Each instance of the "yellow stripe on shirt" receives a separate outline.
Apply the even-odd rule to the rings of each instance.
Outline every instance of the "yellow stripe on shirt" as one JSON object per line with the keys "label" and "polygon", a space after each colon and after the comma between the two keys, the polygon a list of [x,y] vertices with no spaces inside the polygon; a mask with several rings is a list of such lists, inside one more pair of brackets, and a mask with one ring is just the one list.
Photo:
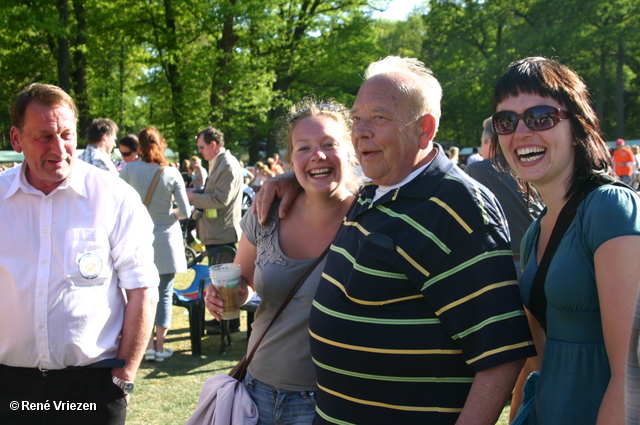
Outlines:
{"label": "yellow stripe on shirt", "polygon": [[427,407],[425,406],[409,406],[395,405],[360,399],[348,396],[329,389],[319,384],[318,387],[325,392],[340,398],[353,402],[361,404],[386,408],[403,411],[426,412],[458,413],[462,411],[462,408]]}
{"label": "yellow stripe on shirt", "polygon": [[348,294],[345,287],[339,282],[335,279],[323,272],[322,277],[333,284],[343,292],[348,299],[357,304],[375,306],[380,306],[409,300],[421,298],[424,296],[420,293],[412,296],[403,297],[395,299],[391,299],[378,301],[370,301],[359,299],[353,297]]}
{"label": "yellow stripe on shirt", "polygon": [[356,351],[384,354],[407,354],[414,355],[437,354],[457,355],[462,353],[462,350],[426,349],[415,350],[403,349],[388,349],[369,347],[358,346],[354,345],[341,343],[321,337],[311,331],[310,334],[316,340],[332,346],[346,349]]}
{"label": "yellow stripe on shirt", "polygon": [[434,313],[438,316],[452,308],[462,304],[467,301],[492,290],[504,287],[518,284],[517,280],[511,280],[497,283],[487,286],[471,294],[456,301],[445,306],[439,310]]}

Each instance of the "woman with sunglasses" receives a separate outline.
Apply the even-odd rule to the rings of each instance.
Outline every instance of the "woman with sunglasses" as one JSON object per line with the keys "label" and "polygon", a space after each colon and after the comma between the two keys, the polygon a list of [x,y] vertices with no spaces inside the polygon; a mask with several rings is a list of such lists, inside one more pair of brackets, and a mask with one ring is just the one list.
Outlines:
{"label": "woman with sunglasses", "polygon": [[139,160],[139,156],[138,152],[139,146],[139,142],[137,136],[133,134],[128,134],[121,139],[118,143],[118,148],[123,159],[117,163],[116,167],[119,172],[125,164],[131,162]]}
{"label": "woman with sunglasses", "polygon": [[[304,191],[295,200],[285,219],[279,219],[275,202],[265,227],[260,225],[255,214],[245,214],[241,223],[243,231],[235,261],[242,266],[242,287],[255,289],[261,299],[252,327],[248,348],[250,352],[293,287],[333,240],[354,197],[353,193],[359,186],[353,173],[352,165],[355,155],[351,141],[349,113],[343,105],[331,103],[320,103],[309,97],[292,108],[282,131],[281,139],[287,143],[289,163]],[[259,411],[259,425],[310,425],[315,415],[316,376],[310,352],[308,325],[312,301],[326,260],[326,256],[312,271],[260,343],[243,382]],[[208,309],[218,321],[224,308],[212,285],[208,285],[205,300]]]}
{"label": "woman with sunglasses", "polygon": [[[574,71],[550,59],[535,57],[514,62],[498,81],[494,94],[495,113],[491,120],[499,142],[492,146],[504,168],[508,165],[530,197],[539,196],[547,207],[532,224],[522,241],[523,268],[520,288],[539,356],[529,359],[523,372],[540,371],[532,402],[529,406],[526,394],[516,423],[549,425],[558,424],[624,424],[624,387],[626,359],[635,299],[640,278],[640,263],[636,258],[640,248],[639,199],[633,191],[619,186],[603,185],[588,194],[578,207],[575,217],[562,238],[548,270],[544,287],[546,298],[546,333],[529,309],[531,302],[530,292],[535,274],[561,210],[570,198],[588,180],[600,174],[613,176],[608,147],[600,135],[598,120],[588,100],[588,88]],[[520,402],[515,399],[511,409],[515,410]]]}

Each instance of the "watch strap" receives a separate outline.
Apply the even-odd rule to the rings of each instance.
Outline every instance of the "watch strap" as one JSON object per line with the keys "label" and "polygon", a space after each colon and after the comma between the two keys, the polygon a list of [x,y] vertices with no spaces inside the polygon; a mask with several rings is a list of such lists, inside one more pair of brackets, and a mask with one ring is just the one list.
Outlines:
{"label": "watch strap", "polygon": [[113,375],[112,376],[112,382],[117,386],[126,394],[131,394],[133,391],[134,387],[134,383],[131,381],[126,381],[119,378]]}

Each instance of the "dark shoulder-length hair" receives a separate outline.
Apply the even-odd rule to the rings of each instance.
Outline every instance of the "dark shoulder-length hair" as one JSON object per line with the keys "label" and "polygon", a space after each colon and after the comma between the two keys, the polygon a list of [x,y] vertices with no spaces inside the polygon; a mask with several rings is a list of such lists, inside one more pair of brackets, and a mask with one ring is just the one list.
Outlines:
{"label": "dark shoulder-length hair", "polygon": [[152,126],[142,129],[138,135],[138,139],[140,146],[139,150],[142,160],[149,163],[155,163],[161,165],[167,165],[164,152],[167,146],[165,139],[160,134],[158,130],[155,127]]}
{"label": "dark shoulder-length hair", "polygon": [[[614,176],[610,161],[609,149],[601,135],[598,119],[589,100],[589,90],[579,75],[568,67],[548,58],[540,57],[528,57],[512,63],[507,70],[499,79],[495,87],[493,99],[495,112],[499,104],[509,98],[524,94],[530,94],[555,99],[570,113],[570,120],[573,136],[575,161],[570,183],[565,198],[569,197],[579,188],[582,183],[596,174],[604,173]],[[496,135],[492,146],[494,160],[501,169],[509,169]],[[523,181],[514,175],[528,195],[535,195],[531,185]]]}

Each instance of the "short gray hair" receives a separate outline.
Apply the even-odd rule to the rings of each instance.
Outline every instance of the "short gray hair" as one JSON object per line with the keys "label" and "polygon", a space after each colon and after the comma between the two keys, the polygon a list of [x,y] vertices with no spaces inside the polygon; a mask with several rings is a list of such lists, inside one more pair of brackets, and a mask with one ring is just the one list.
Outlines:
{"label": "short gray hair", "polygon": [[485,139],[488,139],[490,142],[494,140],[495,134],[493,128],[492,121],[492,117],[489,117],[483,121],[483,143]]}
{"label": "short gray hair", "polygon": [[407,73],[417,77],[418,84],[413,84],[410,86],[399,87],[415,100],[419,116],[428,113],[435,117],[438,123],[441,115],[441,109],[442,89],[440,84],[431,71],[423,62],[415,58],[410,58],[395,56],[389,56],[378,61],[371,63],[365,71],[364,75],[365,81],[377,75],[384,74]]}

